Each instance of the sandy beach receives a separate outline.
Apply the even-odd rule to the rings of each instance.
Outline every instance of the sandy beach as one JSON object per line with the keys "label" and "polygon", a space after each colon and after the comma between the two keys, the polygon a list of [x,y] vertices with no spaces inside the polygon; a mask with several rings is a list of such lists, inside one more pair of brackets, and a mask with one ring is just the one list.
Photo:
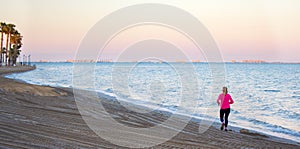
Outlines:
{"label": "sandy beach", "polygon": [[[0,120],[0,148],[124,148],[110,143],[101,138],[89,128],[82,118],[77,108],[73,94],[72,88],[56,88],[48,86],[41,86],[28,84],[20,81],[4,78],[3,75],[10,73],[14,73],[26,71],[34,69],[33,67],[11,67],[7,68],[3,67],[0,70],[0,111],[1,115]],[[239,128],[235,128],[229,132],[221,131],[217,128],[217,124],[210,127],[205,133],[198,133],[199,125],[198,120],[194,119],[185,127],[185,129],[172,139],[162,144],[152,147],[155,148],[300,148],[300,144],[292,141],[263,134],[245,131]],[[119,106],[110,101],[105,99],[101,99],[105,103],[107,110],[116,115],[118,120],[129,125],[137,125],[151,127],[152,122],[163,122],[167,117],[167,115],[155,114],[139,114],[128,111],[118,107]],[[148,119],[143,119],[144,116]]]}

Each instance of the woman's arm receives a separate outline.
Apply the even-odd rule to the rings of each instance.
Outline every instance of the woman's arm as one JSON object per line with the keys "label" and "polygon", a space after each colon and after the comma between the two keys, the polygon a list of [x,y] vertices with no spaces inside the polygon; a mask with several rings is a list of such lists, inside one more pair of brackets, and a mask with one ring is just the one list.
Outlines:
{"label": "woman's arm", "polygon": [[220,105],[221,103],[221,99],[219,94],[217,101],[217,104]]}
{"label": "woman's arm", "polygon": [[230,97],[229,104],[233,104],[234,102],[234,101],[230,95]]}

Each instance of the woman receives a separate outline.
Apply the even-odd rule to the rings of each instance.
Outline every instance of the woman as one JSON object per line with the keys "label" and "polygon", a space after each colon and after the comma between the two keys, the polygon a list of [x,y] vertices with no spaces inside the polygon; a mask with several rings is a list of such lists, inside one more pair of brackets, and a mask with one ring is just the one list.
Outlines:
{"label": "woman", "polygon": [[[225,131],[227,131],[228,122],[228,118],[230,111],[230,104],[233,104],[234,102],[230,95],[229,93],[228,95],[228,91],[227,87],[223,87],[223,93],[220,94],[217,100],[217,102],[220,107],[220,120],[222,124],[220,129],[223,130],[225,125]],[[224,121],[224,114],[225,116],[225,124]]]}

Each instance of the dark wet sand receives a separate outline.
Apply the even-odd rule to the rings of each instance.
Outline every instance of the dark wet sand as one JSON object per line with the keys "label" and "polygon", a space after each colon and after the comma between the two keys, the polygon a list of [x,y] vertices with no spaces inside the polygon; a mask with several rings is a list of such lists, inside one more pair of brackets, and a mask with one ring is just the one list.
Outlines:
{"label": "dark wet sand", "polygon": [[[78,111],[73,94],[72,89],[68,88],[56,88],[45,86],[32,85],[9,79],[0,76],[0,148],[124,148],[112,144],[102,139],[91,130],[84,121]],[[224,132],[212,126],[202,134],[198,133],[199,124],[196,120],[192,120],[185,128],[185,129],[172,139],[160,145],[154,146],[154,148],[300,148],[300,144],[295,142],[261,134],[249,133],[245,132],[241,134],[236,128],[234,131]],[[120,122],[137,127],[144,126],[151,127],[152,122],[159,122],[165,120],[168,116],[159,114],[137,114],[121,108],[113,102],[102,99],[106,105],[107,111],[114,114]],[[20,72],[32,69],[32,68],[2,68],[0,70],[1,75],[13,72]],[[148,119],[138,119],[145,117]]]}

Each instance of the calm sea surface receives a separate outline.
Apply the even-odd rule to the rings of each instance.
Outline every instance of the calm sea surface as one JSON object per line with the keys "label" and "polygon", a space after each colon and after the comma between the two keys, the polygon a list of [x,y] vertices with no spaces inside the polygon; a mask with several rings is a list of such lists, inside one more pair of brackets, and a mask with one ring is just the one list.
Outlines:
{"label": "calm sea surface", "polygon": [[[225,64],[225,76],[226,80],[224,84],[229,87],[229,91],[235,102],[231,107],[231,113],[229,119],[229,125],[238,126],[294,140],[300,143],[300,64],[231,64]],[[183,106],[183,113],[197,117],[204,117],[211,120],[218,121],[218,107],[215,102],[217,97],[211,96],[221,92],[222,84],[218,91],[211,91],[212,78],[210,69],[207,63],[193,63],[195,75],[198,80],[199,88],[192,88],[184,89],[182,86],[181,78],[177,71],[171,65],[179,66],[185,64],[177,63],[170,64],[162,63],[141,63],[133,67],[129,67],[130,71],[127,84],[121,84],[126,87],[116,88],[119,79],[123,76],[121,72],[117,72],[113,69],[114,63],[97,63],[95,67],[95,76],[94,80],[95,84],[94,88],[87,86],[82,89],[95,90],[101,93],[109,96],[121,98],[125,100],[155,108],[155,106],[161,107],[167,110],[174,111],[180,106],[180,102],[188,103],[190,99],[180,99],[182,90],[188,91],[192,94],[199,91],[198,104],[196,106],[197,111],[191,111],[189,106]],[[8,75],[7,78],[19,79],[33,84],[63,87],[72,87],[73,71],[73,63],[33,63],[37,66],[36,70],[28,72]],[[128,67],[132,65],[129,63],[123,63],[118,66]],[[205,109],[209,109],[204,112]]]}

